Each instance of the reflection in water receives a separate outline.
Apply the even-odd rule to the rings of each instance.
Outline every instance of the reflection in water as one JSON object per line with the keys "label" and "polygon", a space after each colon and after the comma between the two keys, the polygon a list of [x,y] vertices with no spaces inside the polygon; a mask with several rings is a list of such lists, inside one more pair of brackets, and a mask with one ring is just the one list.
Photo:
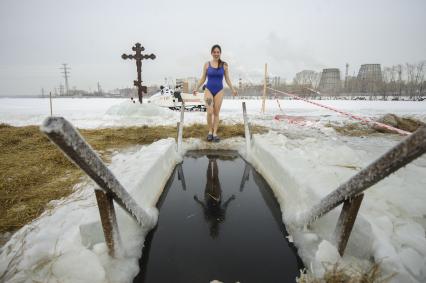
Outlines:
{"label": "reflection in water", "polygon": [[207,155],[209,161],[207,169],[206,183],[204,197],[204,202],[200,201],[196,195],[194,195],[194,200],[201,205],[203,209],[205,218],[210,225],[210,236],[214,238],[218,237],[219,231],[219,223],[224,221],[225,219],[226,210],[230,202],[236,198],[233,194],[227,201],[225,201],[222,206],[222,192],[218,174],[218,169],[217,160],[218,156],[214,155]]}
{"label": "reflection in water", "polygon": [[[295,282],[295,277],[304,266],[297,254],[295,247],[286,240],[287,233],[283,224],[281,211],[271,189],[263,178],[235,152],[225,151],[188,151],[183,162],[176,167],[166,186],[157,206],[160,212],[158,225],[146,238],[140,263],[141,273],[136,277],[134,282],[209,282],[214,278],[224,282]],[[204,199],[200,194],[204,188]],[[239,195],[236,199],[232,194]]]}
{"label": "reflection in water", "polygon": [[182,184],[182,188],[185,192],[186,190],[186,185],[185,178],[183,172],[182,163],[181,163],[176,166],[178,175],[178,180],[180,180]]}
{"label": "reflection in water", "polygon": [[240,192],[243,192],[246,181],[250,180],[249,179],[250,167],[248,163],[245,163],[245,166],[243,175],[240,185]]}

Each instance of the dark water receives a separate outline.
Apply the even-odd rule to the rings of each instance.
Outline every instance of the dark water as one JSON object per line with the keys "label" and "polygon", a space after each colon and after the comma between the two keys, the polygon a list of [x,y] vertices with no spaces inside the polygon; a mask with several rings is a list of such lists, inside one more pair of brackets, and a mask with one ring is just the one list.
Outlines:
{"label": "dark water", "polygon": [[160,211],[158,226],[148,234],[140,263],[141,271],[133,282],[209,282],[215,279],[224,282],[295,282],[295,278],[303,266],[294,247],[285,237],[287,233],[281,219],[281,212],[270,188],[263,178],[235,152],[225,151],[194,151],[188,153],[181,165],[176,167],[158,204]]}

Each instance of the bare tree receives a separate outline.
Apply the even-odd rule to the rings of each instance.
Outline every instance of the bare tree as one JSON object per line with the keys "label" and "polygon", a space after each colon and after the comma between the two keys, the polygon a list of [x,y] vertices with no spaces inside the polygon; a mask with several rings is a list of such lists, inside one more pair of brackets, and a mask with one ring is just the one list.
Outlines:
{"label": "bare tree", "polygon": [[415,70],[415,77],[416,93],[419,99],[423,94],[423,85],[425,78],[426,65],[426,61],[422,61],[418,63]]}
{"label": "bare tree", "polygon": [[402,93],[402,89],[403,83],[402,77],[403,69],[401,64],[400,64],[395,67],[397,67],[398,79],[398,97],[401,97]]}
{"label": "bare tree", "polygon": [[296,75],[294,79],[293,78],[293,83],[296,85],[309,85],[312,87],[314,87],[313,83],[315,82],[317,85],[319,81],[319,79],[317,79],[318,75],[318,73],[314,71],[310,70],[303,70],[303,71],[296,73]]}
{"label": "bare tree", "polygon": [[416,66],[414,64],[406,63],[405,66],[407,76],[406,87],[408,96],[409,94],[410,99],[413,99],[414,94],[415,90],[415,78],[416,74],[415,70]]}
{"label": "bare tree", "polygon": [[382,73],[383,80],[382,80],[380,88],[382,95],[383,100],[387,100],[387,97],[391,91],[391,87],[392,73],[392,68],[388,67],[384,67]]}
{"label": "bare tree", "polygon": [[422,87],[425,77],[425,65],[426,65],[425,61],[422,61],[416,64],[412,64],[406,63],[407,80],[406,85],[407,91],[410,98],[411,99],[415,99],[421,96],[423,91]]}
{"label": "bare tree", "polygon": [[321,74],[312,70],[303,70],[303,71],[296,73],[296,74],[293,80],[293,83],[295,87],[302,88],[311,93],[311,94],[315,93],[311,90],[316,90],[318,87],[320,81],[321,75]]}

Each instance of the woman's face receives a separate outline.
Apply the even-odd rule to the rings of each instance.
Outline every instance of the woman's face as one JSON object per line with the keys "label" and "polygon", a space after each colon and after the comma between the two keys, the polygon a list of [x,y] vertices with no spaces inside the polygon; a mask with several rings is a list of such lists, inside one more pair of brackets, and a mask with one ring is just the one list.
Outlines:
{"label": "woman's face", "polygon": [[213,59],[218,60],[220,58],[221,52],[219,49],[220,48],[214,48],[211,54],[213,58]]}

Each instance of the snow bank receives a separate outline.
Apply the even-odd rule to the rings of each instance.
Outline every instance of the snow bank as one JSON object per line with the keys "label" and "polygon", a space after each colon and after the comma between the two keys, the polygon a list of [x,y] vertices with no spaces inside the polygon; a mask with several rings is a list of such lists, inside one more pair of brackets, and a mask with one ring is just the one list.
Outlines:
{"label": "snow bank", "polygon": [[183,154],[189,150],[206,150],[204,149],[213,150],[234,150],[239,152],[240,154],[245,155],[245,139],[241,137],[235,137],[231,138],[222,140],[218,143],[209,142],[202,140],[194,138],[185,139],[183,143]]}
{"label": "snow bank", "polygon": [[[237,150],[251,162],[270,184],[280,204],[284,221],[306,266],[318,276],[324,271],[322,263],[339,261],[360,266],[368,266],[371,258],[382,263],[382,269],[388,273],[398,272],[394,282],[426,282],[426,205],[426,157],[421,158],[367,190],[343,259],[336,252],[333,235],[339,212],[337,208],[317,221],[310,230],[302,230],[297,223],[298,216],[315,204],[323,197],[372,161],[398,140],[394,136],[359,138],[337,136],[334,130],[323,126],[328,121],[342,121],[348,119],[335,113],[293,100],[280,100],[282,112],[275,100],[266,100],[266,114],[260,114],[261,101],[248,99],[247,106],[250,123],[259,124],[286,134],[271,132],[265,135],[255,135],[250,155],[246,157],[244,138],[226,139],[217,144],[195,139],[186,139],[183,144],[183,151],[198,149],[228,149]],[[18,231],[0,251],[0,278],[14,282],[30,281],[69,282],[130,282],[139,271],[138,260],[147,231],[143,231],[117,206],[117,215],[123,244],[124,256],[113,260],[108,256],[99,222],[99,216],[93,191],[94,185],[87,181],[78,185],[75,193],[68,198],[50,203],[56,208],[45,213],[37,220]],[[119,180],[141,206],[148,209],[154,206],[174,166],[183,157],[175,154],[175,142],[169,138],[141,148],[134,148],[114,155],[110,167]],[[175,125],[180,113],[146,104],[133,104],[129,99],[54,99],[53,104],[53,114],[65,117],[77,127],[84,128],[143,125]],[[374,118],[389,112],[399,115],[410,115],[426,121],[425,102],[339,101],[321,101],[321,103],[357,114]],[[0,99],[0,122],[19,126],[40,124],[49,113],[49,99]],[[221,112],[222,123],[242,123],[241,100],[224,100]],[[302,115],[307,117],[307,123],[303,126],[273,120],[275,114]],[[185,125],[197,122],[205,123],[205,112],[185,112]]]}
{"label": "snow bank", "polygon": [[364,267],[369,265],[368,259],[372,258],[381,263],[382,271],[387,274],[397,273],[392,282],[426,282],[426,240],[425,236],[426,222],[426,207],[424,203],[426,199],[426,160],[424,156],[367,190],[351,235],[344,257],[340,258],[335,247],[333,235],[340,209],[336,209],[317,221],[310,230],[303,229],[297,222],[298,217],[359,170],[379,156],[378,151],[369,151],[367,146],[364,150],[356,150],[341,142],[333,140],[322,140],[318,138],[290,139],[283,135],[274,132],[263,136],[255,135],[249,160],[270,184],[279,202],[283,215],[283,220],[297,247],[299,254],[308,268],[316,275],[321,276],[325,270],[322,264],[338,262]]}
{"label": "snow bank", "polygon": [[[421,158],[367,190],[343,259],[338,254],[333,237],[339,209],[334,210],[316,222],[310,230],[302,228],[298,222],[299,216],[331,191],[381,154],[383,150],[369,143],[359,147],[331,135],[292,139],[275,131],[264,135],[255,135],[250,153],[246,156],[244,139],[239,137],[224,140],[217,144],[197,139],[186,139],[183,144],[183,151],[199,149],[222,149],[237,150],[251,162],[270,184],[283,212],[283,220],[306,266],[318,277],[324,273],[324,264],[337,262],[354,265],[361,268],[370,266],[372,259],[381,263],[382,270],[387,274],[396,273],[393,282],[424,282],[426,278],[425,199],[426,169],[426,158]],[[138,261],[146,233],[125,213],[116,205],[124,256],[114,259],[108,256],[99,221],[99,216],[93,191],[94,184],[82,182],[72,196],[64,200],[51,202],[55,209],[45,213],[37,220],[18,231],[0,251],[0,274],[5,273],[5,278],[11,282],[21,282],[26,280],[56,282],[130,282],[139,271]],[[110,168],[138,203],[146,209],[154,207],[175,164],[183,158],[177,155],[174,140],[167,139],[139,148],[135,148],[114,154]],[[376,141],[389,147],[395,140]]]}
{"label": "snow bank", "polygon": [[106,115],[105,119],[110,119],[118,123],[123,120],[127,122],[137,120],[140,124],[149,125],[162,125],[160,124],[166,125],[171,124],[176,121],[177,112],[174,112],[166,108],[162,108],[154,105],[145,103],[143,104],[135,103],[131,103],[128,101],[124,101],[119,104],[113,105],[106,111]]}
{"label": "snow bank", "polygon": [[[179,112],[149,104],[132,103],[130,99],[120,98],[53,98],[53,115],[64,117],[78,128],[89,128],[135,126],[140,125],[175,125],[179,117]],[[222,105],[221,114],[221,120],[225,123],[243,123],[241,101],[246,101],[247,109],[250,119],[256,121],[256,123],[274,128],[282,126],[283,122],[277,123],[272,118],[277,114],[302,116],[325,123],[329,121],[344,121],[349,120],[337,113],[311,105],[303,101],[291,100],[279,100],[281,110],[276,100],[266,100],[266,113],[261,114],[261,100],[225,99]],[[425,102],[405,101],[357,101],[335,100],[323,100],[317,102],[356,114],[372,118],[376,118],[387,113],[393,113],[399,116],[409,115],[426,122]],[[35,98],[0,98],[0,123],[7,123],[15,126],[34,125],[40,125],[45,118],[50,114],[49,99]],[[185,124],[205,122],[205,112],[186,112],[185,117]]]}
{"label": "snow bank", "polygon": [[[108,253],[99,224],[99,215],[93,190],[96,186],[86,178],[85,182],[78,185],[75,192],[70,197],[57,201],[50,202],[54,209],[46,212],[38,219],[18,231],[0,251],[0,279],[10,282],[36,281],[45,282],[130,282],[139,273],[139,266],[138,261],[141,255],[143,243],[146,233],[129,215],[116,204],[117,218],[122,246],[121,256],[117,258],[111,258]],[[165,139],[143,147],[115,154],[109,167],[119,180],[140,206],[149,210],[154,207],[161,193],[179,158],[176,153],[176,146],[173,139]],[[85,234],[84,229],[91,229],[95,233]],[[82,227],[84,232],[79,232]]]}

